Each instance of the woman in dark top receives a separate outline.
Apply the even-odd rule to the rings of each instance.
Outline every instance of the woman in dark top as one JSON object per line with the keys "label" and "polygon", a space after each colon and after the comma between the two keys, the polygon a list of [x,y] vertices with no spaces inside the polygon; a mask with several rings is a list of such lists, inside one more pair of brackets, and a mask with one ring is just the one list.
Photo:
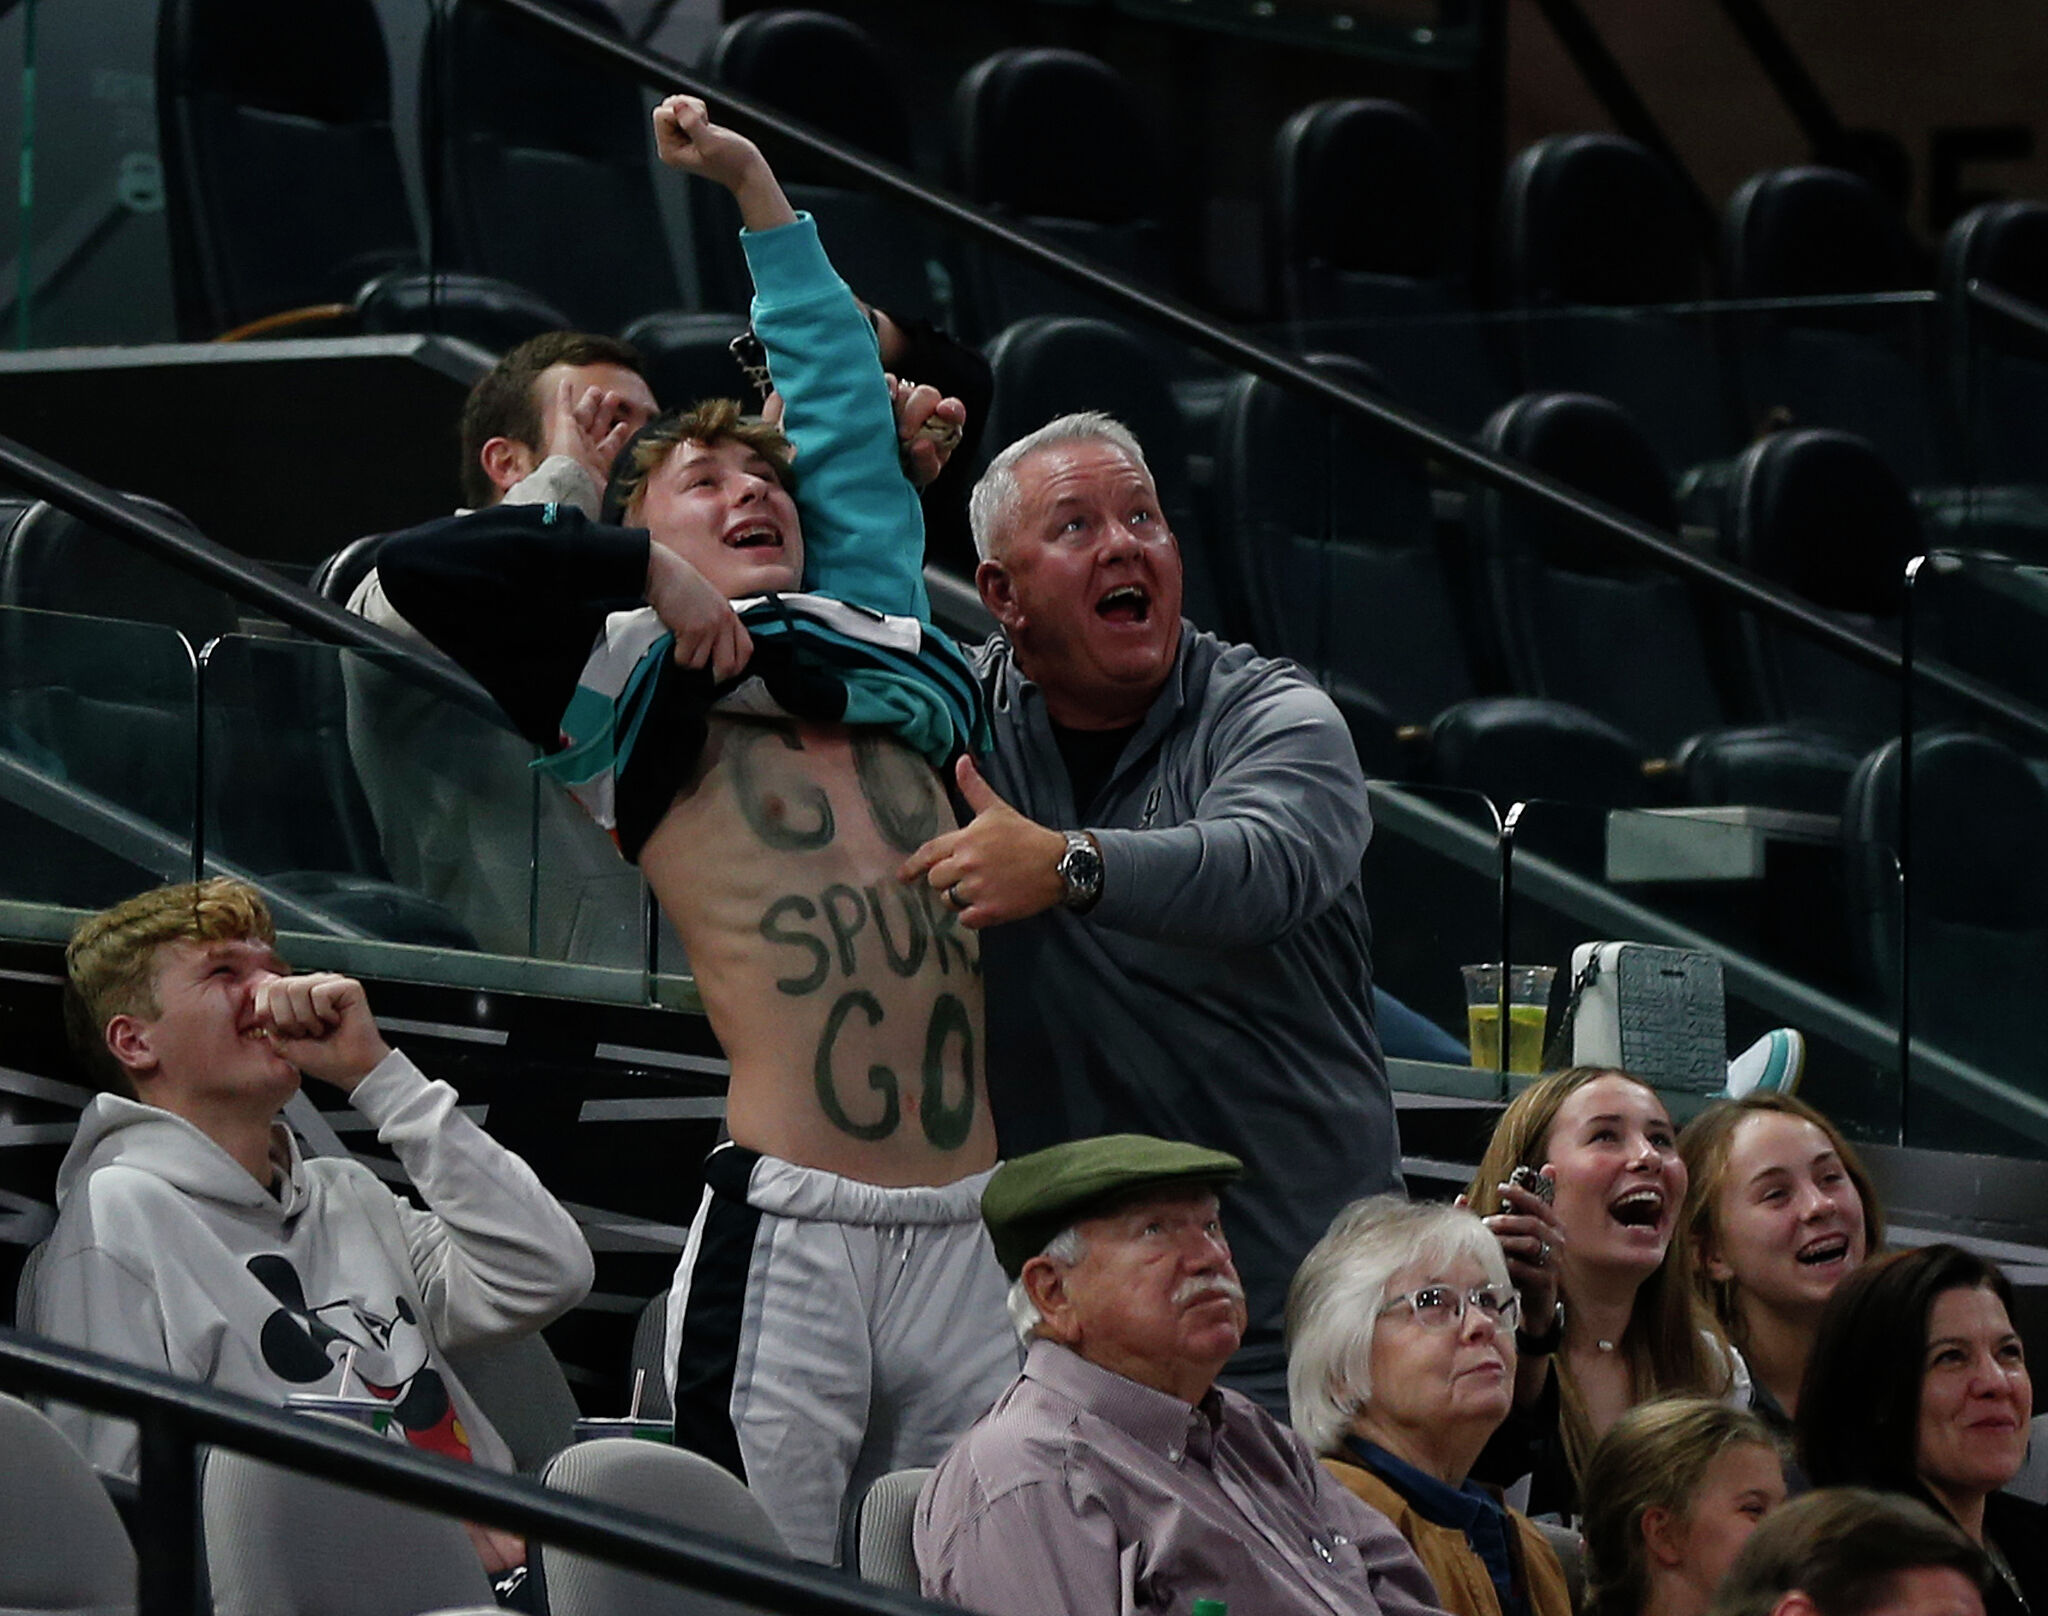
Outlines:
{"label": "woman in dark top", "polygon": [[[1525,1306],[1514,1407],[1473,1468],[1479,1478],[1511,1489],[1524,1474],[1532,1477],[1526,1507],[1532,1516],[1576,1514],[1583,1468],[1595,1442],[1626,1409],[1655,1396],[1677,1394],[1723,1397],[1748,1407],[1748,1375],[1694,1292],[1689,1243],[1676,1239],[1688,1179],[1667,1111],[1652,1087],[1625,1072],[1583,1066],[1544,1076],[1507,1105],[1466,1195],[1499,1239]],[[1535,1222],[1536,1199],[1511,1181],[1518,1167],[1540,1174],[1555,1192],[1548,1233]]]}
{"label": "woman in dark top", "polygon": [[1857,1485],[1908,1493],[1933,1504],[1985,1550],[1997,1573],[1986,1600],[1987,1616],[2029,1616],[2048,1612],[2048,1509],[2001,1492],[2025,1461],[2033,1400],[2022,1342],[2010,1322],[2011,1287],[1995,1264],[1953,1245],[1935,1245],[1870,1262],[1842,1283],[1825,1310],[1799,1398],[1795,1422],[1802,1465],[1816,1486]]}

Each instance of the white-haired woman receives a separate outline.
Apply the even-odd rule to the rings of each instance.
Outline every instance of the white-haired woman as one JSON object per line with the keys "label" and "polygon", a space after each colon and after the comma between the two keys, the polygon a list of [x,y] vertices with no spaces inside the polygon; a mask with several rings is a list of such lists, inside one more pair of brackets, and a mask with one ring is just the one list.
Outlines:
{"label": "white-haired woman", "polygon": [[1374,1197],[1345,1208],[1296,1272],[1288,1302],[1289,1391],[1293,1424],[1350,1490],[1393,1520],[1417,1552],[1452,1616],[1570,1616],[1571,1604],[1562,1568],[1541,1533],[1489,1488],[1468,1478],[1472,1464],[1511,1406],[1516,1365],[1514,1335],[1520,1307],[1498,1241],[1474,1213],[1461,1208]]}

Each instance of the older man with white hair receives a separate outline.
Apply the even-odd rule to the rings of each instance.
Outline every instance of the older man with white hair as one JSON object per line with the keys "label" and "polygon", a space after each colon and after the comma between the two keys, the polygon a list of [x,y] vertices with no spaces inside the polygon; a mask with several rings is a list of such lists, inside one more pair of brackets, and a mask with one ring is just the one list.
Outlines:
{"label": "older man with white hair", "polygon": [[977,656],[995,740],[982,774],[963,762],[958,778],[975,820],[922,846],[901,873],[926,880],[984,939],[990,1100],[1006,1154],[1117,1130],[1182,1137],[1244,1156],[1253,1173],[1223,1197],[1238,1241],[1251,1318],[1245,1346],[1225,1378],[1277,1413],[1286,1409],[1282,1329],[1285,1289],[1297,1263],[1344,1204],[1401,1186],[1395,1121],[1376,1028],[1361,861],[1371,830],[1365,783],[1347,727],[1332,700],[1297,667],[1200,631],[1182,618],[1182,561],[1137,440],[1114,419],[1093,412],[1059,418],[999,453],[972,495],[980,594],[1001,627]]}
{"label": "older man with white hair", "polygon": [[1244,1331],[1245,1305],[1220,1220],[1216,1190],[1242,1172],[1235,1156],[1163,1139],[1124,1134],[1067,1143],[999,1167],[983,1194],[983,1217],[1012,1288],[1010,1308],[1030,1346],[1022,1375],[939,1466],[920,1499],[913,1535],[925,1593],[995,1616],[1092,1616],[1174,1609],[1208,1598],[1263,1616],[1415,1616],[1435,1607],[1432,1583],[1391,1522],[1354,1498],[1317,1464],[1306,1444],[1244,1397],[1213,1384]]}

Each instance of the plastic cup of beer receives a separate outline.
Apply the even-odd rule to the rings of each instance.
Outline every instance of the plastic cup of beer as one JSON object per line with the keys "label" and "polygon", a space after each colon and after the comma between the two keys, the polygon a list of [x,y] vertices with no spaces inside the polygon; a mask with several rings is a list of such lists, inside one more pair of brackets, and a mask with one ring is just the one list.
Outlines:
{"label": "plastic cup of beer", "polygon": [[[1541,1070],[1548,1002],[1556,970],[1552,966],[1480,964],[1461,967],[1466,989],[1470,1056],[1473,1068],[1532,1074]],[[1506,972],[1508,1032],[1505,1063],[1501,1054],[1502,971]]]}

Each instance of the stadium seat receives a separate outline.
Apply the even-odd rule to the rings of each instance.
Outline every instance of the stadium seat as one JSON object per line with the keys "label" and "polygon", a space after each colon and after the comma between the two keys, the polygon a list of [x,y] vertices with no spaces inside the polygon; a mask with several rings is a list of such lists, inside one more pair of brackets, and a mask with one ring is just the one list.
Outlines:
{"label": "stadium seat", "polygon": [[[1907,562],[1923,548],[1911,496],[1869,443],[1849,434],[1819,428],[1776,433],[1747,450],[1736,463],[1722,514],[1722,550],[1728,560],[1803,597],[1845,627],[1896,645],[1900,638]],[[1740,613],[1733,626],[1748,703],[1766,719],[1832,731],[1856,757],[1899,728],[1898,681],[1824,649],[1805,637],[1751,613]]]}
{"label": "stadium seat", "polygon": [[[1930,553],[1915,575],[1910,597],[1915,654],[1937,657],[1963,671],[1985,679],[2034,705],[2048,709],[2048,663],[2041,655],[2043,637],[2048,631],[2048,569],[2037,562],[2018,562],[1998,554],[1938,550]],[[1916,709],[1925,701],[1916,694]]]}
{"label": "stadium seat", "polygon": [[2039,1007],[2031,992],[2014,990],[2048,975],[2048,792],[2026,763],[1999,740],[1958,730],[1917,735],[1911,758],[1911,811],[1905,907],[1899,901],[1897,864],[1906,757],[1900,739],[1890,740],[1867,757],[1852,782],[1844,812],[1853,941],[1862,978],[1876,999],[1896,1014],[1910,950],[1911,1019],[1914,1038],[2038,1090]]}
{"label": "stadium seat", "polygon": [[[615,332],[640,315],[682,306],[683,300],[655,192],[648,125],[637,84],[562,53],[476,0],[458,0],[441,26],[429,32],[419,80],[426,162],[435,168],[436,247],[450,268],[516,280],[565,311],[583,329]],[[618,24],[603,0],[563,0],[563,10],[616,34]]]}
{"label": "stadium seat", "polygon": [[[1582,524],[1490,488],[1477,492],[1469,508],[1483,610],[1497,640],[1510,683],[1517,693],[1558,699],[1595,713],[1643,747],[1663,755],[1689,734],[1726,724],[1733,716],[1710,664],[1705,626],[1690,588]],[[1659,457],[1629,417],[1610,401],[1580,394],[1531,394],[1506,406],[1487,423],[1484,445],[1559,480],[1648,525],[1675,535],[1678,522],[1669,476]]]}
{"label": "stadium seat", "polygon": [[[779,1555],[787,1550],[761,1503],[729,1472],[700,1454],[658,1443],[625,1438],[599,1438],[564,1449],[547,1467],[542,1478],[546,1486],[597,1502],[639,1512]],[[552,1616],[614,1616],[630,1610],[637,1616],[752,1616],[755,1607],[721,1599],[540,1544],[537,1550]]]}
{"label": "stadium seat", "polygon": [[1628,410],[1671,466],[1684,467],[1728,453],[1738,442],[1714,336],[1702,317],[1670,314],[1655,306],[1697,302],[1706,286],[1707,249],[1704,233],[1678,177],[1651,151],[1619,135],[1583,133],[1541,139],[1516,157],[1502,184],[1499,231],[1502,300],[1525,313],[1514,325],[1521,384],[1525,389],[1587,392],[1614,400]]}
{"label": "stadium seat", "polygon": [[1839,735],[1784,726],[1753,726],[1708,731],[1683,741],[1669,760],[1685,801],[1698,805],[1755,804],[1834,817],[1840,814],[1847,786],[1862,758],[1853,743]]}
{"label": "stadium seat", "polygon": [[2048,336],[2039,328],[1983,304],[1972,290],[1973,282],[2022,301],[2039,318],[2048,319],[2048,203],[1999,201],[1975,208],[1951,226],[1944,243],[1939,273],[1948,387],[1962,456],[1956,469],[1967,487],[1922,502],[1946,542],[2048,561]]}
{"label": "stadium seat", "polygon": [[543,1335],[530,1332],[503,1342],[449,1351],[450,1367],[510,1449],[519,1471],[537,1475],[552,1457],[572,1443],[579,1407],[560,1366]]}
{"label": "stadium seat", "polygon": [[[239,605],[221,590],[140,550],[136,545],[42,501],[12,503],[0,511],[0,605],[158,624],[182,631],[196,652],[217,635],[235,632]],[[170,507],[139,495],[124,494],[119,497],[195,536],[191,522]]]}
{"label": "stadium seat", "polygon": [[[1235,553],[1248,634],[1261,649],[1356,683],[1379,698],[1399,722],[1416,723],[1476,691],[1456,587],[1435,544],[1430,486],[1420,463],[1365,430],[1270,382],[1244,376],[1228,396],[1217,441],[1217,532]],[[1311,362],[1360,391],[1386,396],[1385,382],[1360,360],[1319,354]]]}
{"label": "stadium seat", "polygon": [[[1736,369],[1744,417],[1753,432],[1788,426],[1832,427],[1870,439],[1909,488],[1942,482],[1944,458],[1927,366],[1925,308],[1869,304],[1746,312],[1735,317]],[[1916,248],[1895,210],[1868,182],[1844,171],[1811,166],[1764,171],[1743,183],[1725,210],[1721,245],[1727,294],[1739,300],[1854,299],[1923,287],[1927,280]]]}
{"label": "stadium seat", "polygon": [[1191,478],[1189,432],[1167,382],[1160,376],[1143,341],[1123,326],[1079,316],[1043,316],[1024,320],[1003,331],[986,350],[995,376],[995,395],[983,444],[993,448],[1011,443],[1057,416],[1083,410],[1104,410],[1133,431],[1144,450],[1164,511],[1181,545],[1186,575],[1185,614],[1200,626],[1234,632],[1233,603],[1237,598],[1207,545],[1208,526]]}
{"label": "stadium seat", "polygon": [[493,353],[502,353],[533,336],[570,327],[574,323],[559,309],[533,293],[492,277],[442,270],[431,273],[400,270],[375,277],[357,290],[352,307],[357,328],[365,335],[434,331],[463,338]]}
{"label": "stadium seat", "polygon": [[174,303],[180,336],[208,340],[255,322],[314,320],[317,331],[449,331],[496,349],[558,322],[550,308],[520,288],[468,278],[427,275],[404,185],[393,124],[388,57],[372,0],[307,0],[282,9],[264,0],[166,0],[157,15],[157,104]]}
{"label": "stadium seat", "polygon": [[685,408],[702,398],[718,396],[740,397],[746,390],[746,379],[730,349],[731,341],[749,328],[746,316],[737,313],[664,311],[643,316],[629,324],[620,335],[640,351],[648,385],[663,408]]}
{"label": "stadium seat", "polygon": [[[1170,184],[1153,132],[1139,114],[1137,88],[1100,60],[1073,50],[1021,46],[993,54],[969,70],[957,85],[952,109],[954,184],[968,198],[1126,276],[1164,288],[1173,282],[1159,205]],[[1101,302],[994,249],[974,248],[969,257],[972,303],[980,331],[993,333],[1026,316],[1063,313],[1095,315],[1107,312]]]}
{"label": "stadium seat", "polygon": [[918,1467],[890,1472],[876,1479],[847,1516],[841,1562],[855,1570],[863,1581],[913,1594],[920,1591],[920,1577],[912,1543],[912,1528],[917,1499],[933,1468]]}
{"label": "stadium seat", "polygon": [[674,1410],[667,1383],[668,1368],[666,1357],[668,1294],[664,1291],[650,1299],[638,1314],[628,1366],[641,1385],[640,1414],[646,1418],[673,1419]]}
{"label": "stadium seat", "polygon": [[0,1393],[0,1607],[13,1616],[127,1616],[137,1608],[136,1556],[115,1507],[86,1459],[43,1413],[14,1397]]}
{"label": "stadium seat", "polygon": [[1351,99],[1319,102],[1294,114],[1275,137],[1271,170],[1270,272],[1274,308],[1291,326],[1295,346],[1355,353],[1383,372],[1414,407],[1462,431],[1472,431],[1511,393],[1489,348],[1487,328],[1475,320],[1462,269],[1463,253],[1449,200],[1455,188],[1449,158],[1433,126],[1397,101]]}
{"label": "stadium seat", "polygon": [[263,0],[166,0],[158,15],[157,94],[174,293],[180,334],[197,341],[281,310],[348,301],[362,283],[387,270],[419,268],[416,234],[406,200],[392,121],[389,70],[382,30],[372,0],[311,0],[285,9]]}
{"label": "stadium seat", "polygon": [[[717,36],[704,62],[708,75],[899,169],[912,167],[910,115],[891,63],[864,29],[844,18],[813,10],[763,10],[734,19]],[[794,206],[813,214],[841,275],[862,297],[904,318],[925,316],[944,326],[953,323],[954,273],[945,239],[919,215],[850,186],[804,153],[773,151],[779,173]],[[730,231],[716,237],[718,265],[724,300],[743,308],[751,286]]]}
{"label": "stadium seat", "polygon": [[491,1604],[492,1587],[461,1522],[217,1447],[207,1452],[202,1465],[201,1499],[205,1560],[212,1591],[214,1616],[406,1616],[438,1606]]}
{"label": "stadium seat", "polygon": [[[236,628],[236,604],[224,594],[44,502],[15,502],[0,510],[0,609],[0,624],[0,699],[16,745],[32,744],[60,777],[183,840],[193,827],[195,708],[194,657],[209,641]],[[183,527],[190,525],[168,506],[124,496]]]}
{"label": "stadium seat", "polygon": [[1650,800],[1641,751],[1631,738],[1596,716],[1562,702],[1523,697],[1479,697],[1447,707],[1429,726],[1427,759],[1419,775],[1429,784],[1481,793],[1503,814],[1514,802],[1540,799],[1624,808],[1643,806]]}

